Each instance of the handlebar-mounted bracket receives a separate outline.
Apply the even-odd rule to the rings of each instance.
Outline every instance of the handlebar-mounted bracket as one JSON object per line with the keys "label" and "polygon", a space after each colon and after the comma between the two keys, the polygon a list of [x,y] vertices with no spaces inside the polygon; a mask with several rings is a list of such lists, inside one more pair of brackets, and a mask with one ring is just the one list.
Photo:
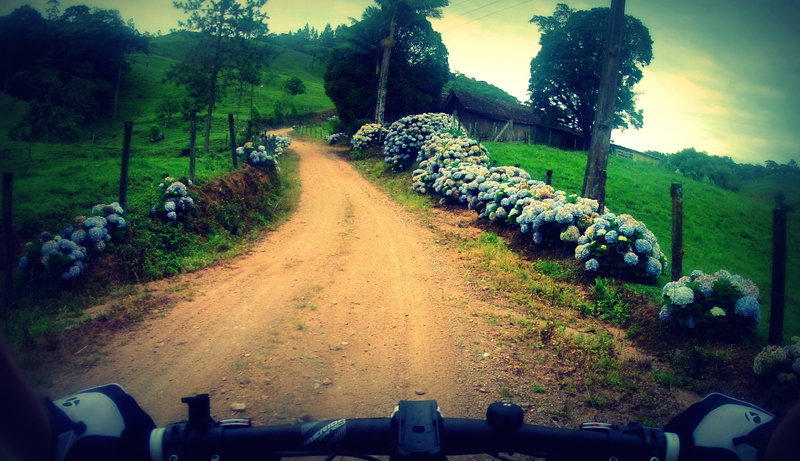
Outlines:
{"label": "handlebar-mounted bracket", "polygon": [[412,461],[417,459],[434,460],[445,460],[446,458],[442,453],[440,433],[442,418],[437,402],[432,400],[424,401],[400,401],[397,408],[392,417],[392,426],[397,435],[397,444],[390,459],[394,461]]}

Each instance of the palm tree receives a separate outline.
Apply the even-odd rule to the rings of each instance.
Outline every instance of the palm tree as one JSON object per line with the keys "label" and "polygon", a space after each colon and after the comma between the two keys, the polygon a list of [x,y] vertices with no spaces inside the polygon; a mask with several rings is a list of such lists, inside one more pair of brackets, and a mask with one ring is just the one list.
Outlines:
{"label": "palm tree", "polygon": [[375,0],[387,22],[387,33],[380,43],[382,50],[382,57],[379,76],[376,107],[374,116],[375,122],[382,125],[384,121],[384,116],[390,58],[392,49],[396,43],[395,32],[398,22],[402,23],[415,17],[430,18],[441,18],[441,8],[448,6],[450,0]]}

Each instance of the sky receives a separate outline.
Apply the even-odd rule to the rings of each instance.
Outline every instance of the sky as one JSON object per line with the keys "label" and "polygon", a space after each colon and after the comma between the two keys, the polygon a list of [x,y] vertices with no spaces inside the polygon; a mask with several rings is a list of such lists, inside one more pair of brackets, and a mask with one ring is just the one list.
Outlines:
{"label": "sky", "polygon": [[[627,0],[626,13],[639,19],[649,29],[653,42],[654,59],[644,70],[644,77],[635,89],[638,93],[637,107],[644,111],[644,128],[613,132],[612,141],[630,148],[671,153],[690,147],[716,155],[726,155],[741,163],[762,163],[768,159],[783,163],[793,159],[800,162],[800,27],[800,0]],[[440,20],[431,20],[449,50],[450,69],[498,86],[521,100],[526,100],[531,60],[538,52],[539,30],[530,20],[535,15],[551,15],[560,1],[578,10],[610,6],[609,0],[452,0]],[[307,23],[320,29],[329,23],[334,26],[359,17],[372,0],[268,0],[265,10],[268,14],[270,31],[278,33],[299,29]],[[133,19],[139,31],[168,33],[184,15],[167,0],[61,0],[62,8],[76,4],[119,10],[124,19]],[[28,4],[44,12],[46,0],[1,0],[0,15],[4,15],[23,4]]]}

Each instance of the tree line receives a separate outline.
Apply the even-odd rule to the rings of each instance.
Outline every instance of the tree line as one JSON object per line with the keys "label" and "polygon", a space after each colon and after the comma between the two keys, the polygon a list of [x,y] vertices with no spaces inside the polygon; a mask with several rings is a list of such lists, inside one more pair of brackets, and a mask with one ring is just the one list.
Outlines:
{"label": "tree line", "polygon": [[123,21],[118,11],[82,6],[72,6],[61,12],[58,0],[50,0],[46,18],[27,4],[0,18],[0,74],[3,91],[12,96],[30,102],[30,108],[23,121],[12,130],[11,137],[18,139],[54,140],[71,141],[77,139],[84,124],[98,118],[101,113],[115,110],[121,76],[131,69],[125,59],[127,53],[147,50],[148,39],[137,31],[131,21]]}
{"label": "tree line", "polygon": [[800,167],[793,159],[784,164],[780,164],[772,160],[766,160],[763,165],[736,163],[731,157],[712,155],[694,148],[686,148],[669,155],[654,151],[646,152],[661,157],[661,167],[681,174],[692,179],[713,184],[724,189],[736,191],[743,181],[756,179],[776,174],[793,174],[800,175]]}

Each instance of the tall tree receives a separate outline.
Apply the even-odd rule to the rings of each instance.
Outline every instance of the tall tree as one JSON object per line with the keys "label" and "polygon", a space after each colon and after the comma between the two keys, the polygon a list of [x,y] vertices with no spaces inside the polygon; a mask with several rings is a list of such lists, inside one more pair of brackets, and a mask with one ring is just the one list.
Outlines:
{"label": "tall tree", "polygon": [[[372,5],[365,10],[360,21],[356,21],[350,26],[335,29],[336,45],[332,51],[325,74],[325,92],[334,103],[345,129],[353,131],[375,115],[378,83],[383,53],[380,43],[386,32],[386,17],[381,9]],[[425,15],[398,16],[395,32],[395,43],[390,58],[391,78],[386,83],[386,99],[384,118],[390,121],[408,114],[437,110],[441,101],[442,89],[449,76],[448,54],[439,33],[434,30]]]}
{"label": "tall tree", "polygon": [[[548,121],[578,130],[586,140],[590,140],[597,103],[601,68],[604,55],[603,48],[608,28],[609,8],[597,8],[589,10],[574,10],[565,4],[558,4],[552,16],[534,16],[531,20],[541,31],[540,43],[541,49],[531,63],[531,78],[529,84],[532,105],[535,109],[543,111]],[[619,77],[612,128],[642,128],[644,113],[636,108],[636,95],[633,88],[643,77],[642,68],[652,61],[652,40],[648,29],[636,18],[626,15],[623,34],[624,38],[621,49]]]}
{"label": "tall tree", "polygon": [[383,124],[384,118],[391,53],[397,41],[395,37],[398,23],[411,22],[420,18],[441,18],[441,9],[449,4],[449,0],[375,0],[379,7],[386,23],[386,36],[381,40],[382,56],[378,85],[376,106],[374,119],[376,123]]}
{"label": "tall tree", "polygon": [[220,79],[231,75],[231,71],[241,64],[243,59],[255,59],[259,51],[259,45],[255,40],[266,36],[268,29],[266,22],[267,16],[261,9],[268,0],[190,0],[173,2],[174,6],[189,15],[188,19],[178,24],[186,30],[195,31],[201,33],[201,39],[193,53],[171,70],[170,76],[179,83],[185,85],[196,99],[204,98],[207,111],[204,143],[204,152],[209,153],[213,111],[220,94]]}

